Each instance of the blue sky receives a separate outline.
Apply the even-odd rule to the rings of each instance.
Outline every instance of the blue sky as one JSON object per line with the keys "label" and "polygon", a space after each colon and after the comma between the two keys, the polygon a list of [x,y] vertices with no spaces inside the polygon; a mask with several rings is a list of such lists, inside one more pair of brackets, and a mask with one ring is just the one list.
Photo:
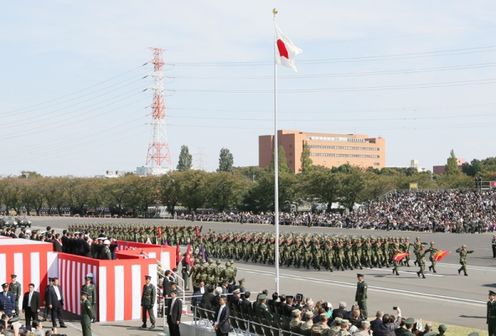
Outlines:
{"label": "blue sky", "polygon": [[0,86],[0,141],[2,152],[0,175],[18,174],[22,170],[34,170],[46,175],[66,175],[89,176],[101,174],[108,169],[133,170],[145,162],[147,146],[150,140],[150,116],[151,92],[142,90],[151,87],[151,65],[142,65],[151,59],[150,47],[165,48],[165,66],[168,139],[174,168],[181,145],[188,145],[196,168],[216,170],[220,148],[226,147],[232,151],[236,166],[258,165],[258,135],[272,133],[272,8],[277,6],[279,27],[304,51],[297,60],[298,74],[282,67],[279,72],[279,128],[338,133],[357,133],[384,137],[387,143],[387,166],[408,166],[410,159],[418,159],[422,168],[445,162],[450,150],[466,160],[494,156],[494,129],[496,100],[496,3],[492,1],[239,1],[114,1],[12,1],[5,4],[0,14],[1,77]]}

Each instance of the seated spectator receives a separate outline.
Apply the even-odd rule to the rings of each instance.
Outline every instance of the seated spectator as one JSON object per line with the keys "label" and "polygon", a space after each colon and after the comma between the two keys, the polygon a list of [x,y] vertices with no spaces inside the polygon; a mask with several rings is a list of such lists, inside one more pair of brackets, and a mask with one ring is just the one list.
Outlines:
{"label": "seated spectator", "polygon": [[337,335],[338,336],[350,336],[351,334],[349,331],[349,329],[351,325],[349,321],[345,319],[342,319],[340,325],[340,330]]}
{"label": "seated spectator", "polygon": [[303,321],[301,321],[301,311],[297,309],[296,309],[292,311],[292,318],[290,322],[290,327],[291,331],[296,332],[298,332],[300,329],[301,324],[303,324]]}
{"label": "seated spectator", "polygon": [[361,317],[361,313],[359,308],[354,308],[351,313],[350,319],[350,323],[357,328],[360,328],[362,320],[363,320]]}
{"label": "seated spectator", "polygon": [[414,335],[412,331],[415,321],[414,319],[410,317],[405,320],[403,326],[400,327],[395,330],[396,336],[412,336]]}
{"label": "seated spectator", "polygon": [[447,326],[443,324],[440,324],[438,328],[439,334],[438,332],[438,336],[444,336],[447,330]]}
{"label": "seated spectator", "polygon": [[346,302],[343,302],[343,301],[339,303],[339,307],[333,311],[333,315],[332,316],[334,320],[336,317],[340,317],[342,319],[344,318],[347,312],[346,311],[346,306],[347,306]]}
{"label": "seated spectator", "polygon": [[307,330],[311,330],[311,329],[313,326],[313,312],[308,310],[307,310],[304,316],[305,316],[305,322],[301,324],[300,329],[303,332]]}
{"label": "seated spectator", "polygon": [[311,329],[311,334],[314,335],[320,335],[324,333],[328,328],[329,330],[328,322],[328,318],[326,314],[321,312],[319,321],[318,323],[314,323]]}
{"label": "seated spectator", "polygon": [[340,317],[336,317],[330,327],[324,334],[327,336],[336,336],[339,332],[341,329],[341,323],[342,319]]}
{"label": "seated spectator", "polygon": [[370,323],[370,322],[366,320],[362,320],[364,321],[361,321],[360,328],[358,331],[353,334],[353,336],[368,336],[371,334]]}

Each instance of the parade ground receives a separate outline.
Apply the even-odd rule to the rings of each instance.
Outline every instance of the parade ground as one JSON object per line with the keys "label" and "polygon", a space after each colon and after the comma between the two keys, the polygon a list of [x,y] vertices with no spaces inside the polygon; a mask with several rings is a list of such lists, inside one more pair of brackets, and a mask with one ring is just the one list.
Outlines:
{"label": "parade ground", "polygon": [[[492,234],[476,234],[428,233],[393,231],[355,230],[333,228],[281,226],[281,232],[319,232],[340,235],[369,236],[406,236],[413,240],[416,236],[427,242],[434,241],[438,248],[450,251],[449,255],[437,266],[437,274],[426,272],[426,279],[418,278],[416,272],[418,268],[411,263],[411,267],[400,267],[400,276],[394,276],[390,268],[357,270],[363,273],[368,284],[368,302],[369,318],[373,318],[377,309],[393,314],[393,306],[400,306],[403,316],[419,319],[480,329],[486,329],[486,305],[488,289],[496,289],[496,259],[492,258],[491,243]],[[346,302],[349,308],[353,303],[356,286],[356,270],[328,272],[281,267],[280,278],[281,293],[291,295],[301,293],[316,300],[322,299],[330,302],[336,307],[340,301]],[[33,217],[33,228],[45,229],[47,225],[59,231],[71,224],[96,223],[121,224],[202,225],[204,233],[211,229],[218,232],[267,231],[274,231],[274,225],[179,221],[154,219],[116,219],[53,217]],[[246,288],[255,293],[267,288],[271,294],[275,289],[274,266],[237,262],[238,274],[237,278],[246,278]],[[153,331],[139,329],[140,321],[98,323],[93,324],[94,335],[119,334],[131,335],[158,334],[161,321],[157,321],[157,329]],[[468,276],[458,275],[458,255],[454,251],[464,243],[475,252],[468,257]],[[67,335],[78,335],[79,321],[75,318],[67,330]]]}

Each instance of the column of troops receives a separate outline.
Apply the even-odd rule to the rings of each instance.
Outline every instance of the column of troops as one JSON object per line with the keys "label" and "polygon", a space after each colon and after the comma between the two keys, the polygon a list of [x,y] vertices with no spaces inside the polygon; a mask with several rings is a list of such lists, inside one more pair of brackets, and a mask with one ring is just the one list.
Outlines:
{"label": "column of troops", "polygon": [[69,226],[67,230],[74,232],[85,232],[91,237],[97,237],[102,234],[118,240],[131,241],[144,243],[176,245],[183,245],[189,242],[196,244],[201,236],[202,226],[166,226],[130,224],[111,225],[105,224],[78,224]]}
{"label": "column of troops", "polygon": [[[410,251],[412,250],[415,257],[414,263],[419,266],[424,262],[424,258],[427,254],[431,263],[431,270],[435,271],[435,261],[432,257],[438,250],[433,243],[428,244],[417,238],[411,243],[407,237],[352,237],[334,236],[323,234],[294,234],[290,233],[280,235],[279,249],[280,255],[280,264],[289,267],[313,269],[319,270],[324,269],[329,271],[351,269],[361,269],[365,267],[387,267],[410,266]],[[274,264],[275,248],[275,235],[271,233],[217,233],[210,230],[203,238],[207,253],[214,258],[221,258],[239,260],[247,262],[267,264]],[[400,262],[396,262],[394,257],[403,253],[407,253]]]}

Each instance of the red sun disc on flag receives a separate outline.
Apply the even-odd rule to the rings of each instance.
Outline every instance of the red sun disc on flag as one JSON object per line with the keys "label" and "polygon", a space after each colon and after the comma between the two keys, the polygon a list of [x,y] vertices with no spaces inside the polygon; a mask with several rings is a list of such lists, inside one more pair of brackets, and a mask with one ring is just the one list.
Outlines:
{"label": "red sun disc on flag", "polygon": [[277,40],[277,45],[280,56],[289,59],[289,55],[286,47],[284,42],[280,39]]}

